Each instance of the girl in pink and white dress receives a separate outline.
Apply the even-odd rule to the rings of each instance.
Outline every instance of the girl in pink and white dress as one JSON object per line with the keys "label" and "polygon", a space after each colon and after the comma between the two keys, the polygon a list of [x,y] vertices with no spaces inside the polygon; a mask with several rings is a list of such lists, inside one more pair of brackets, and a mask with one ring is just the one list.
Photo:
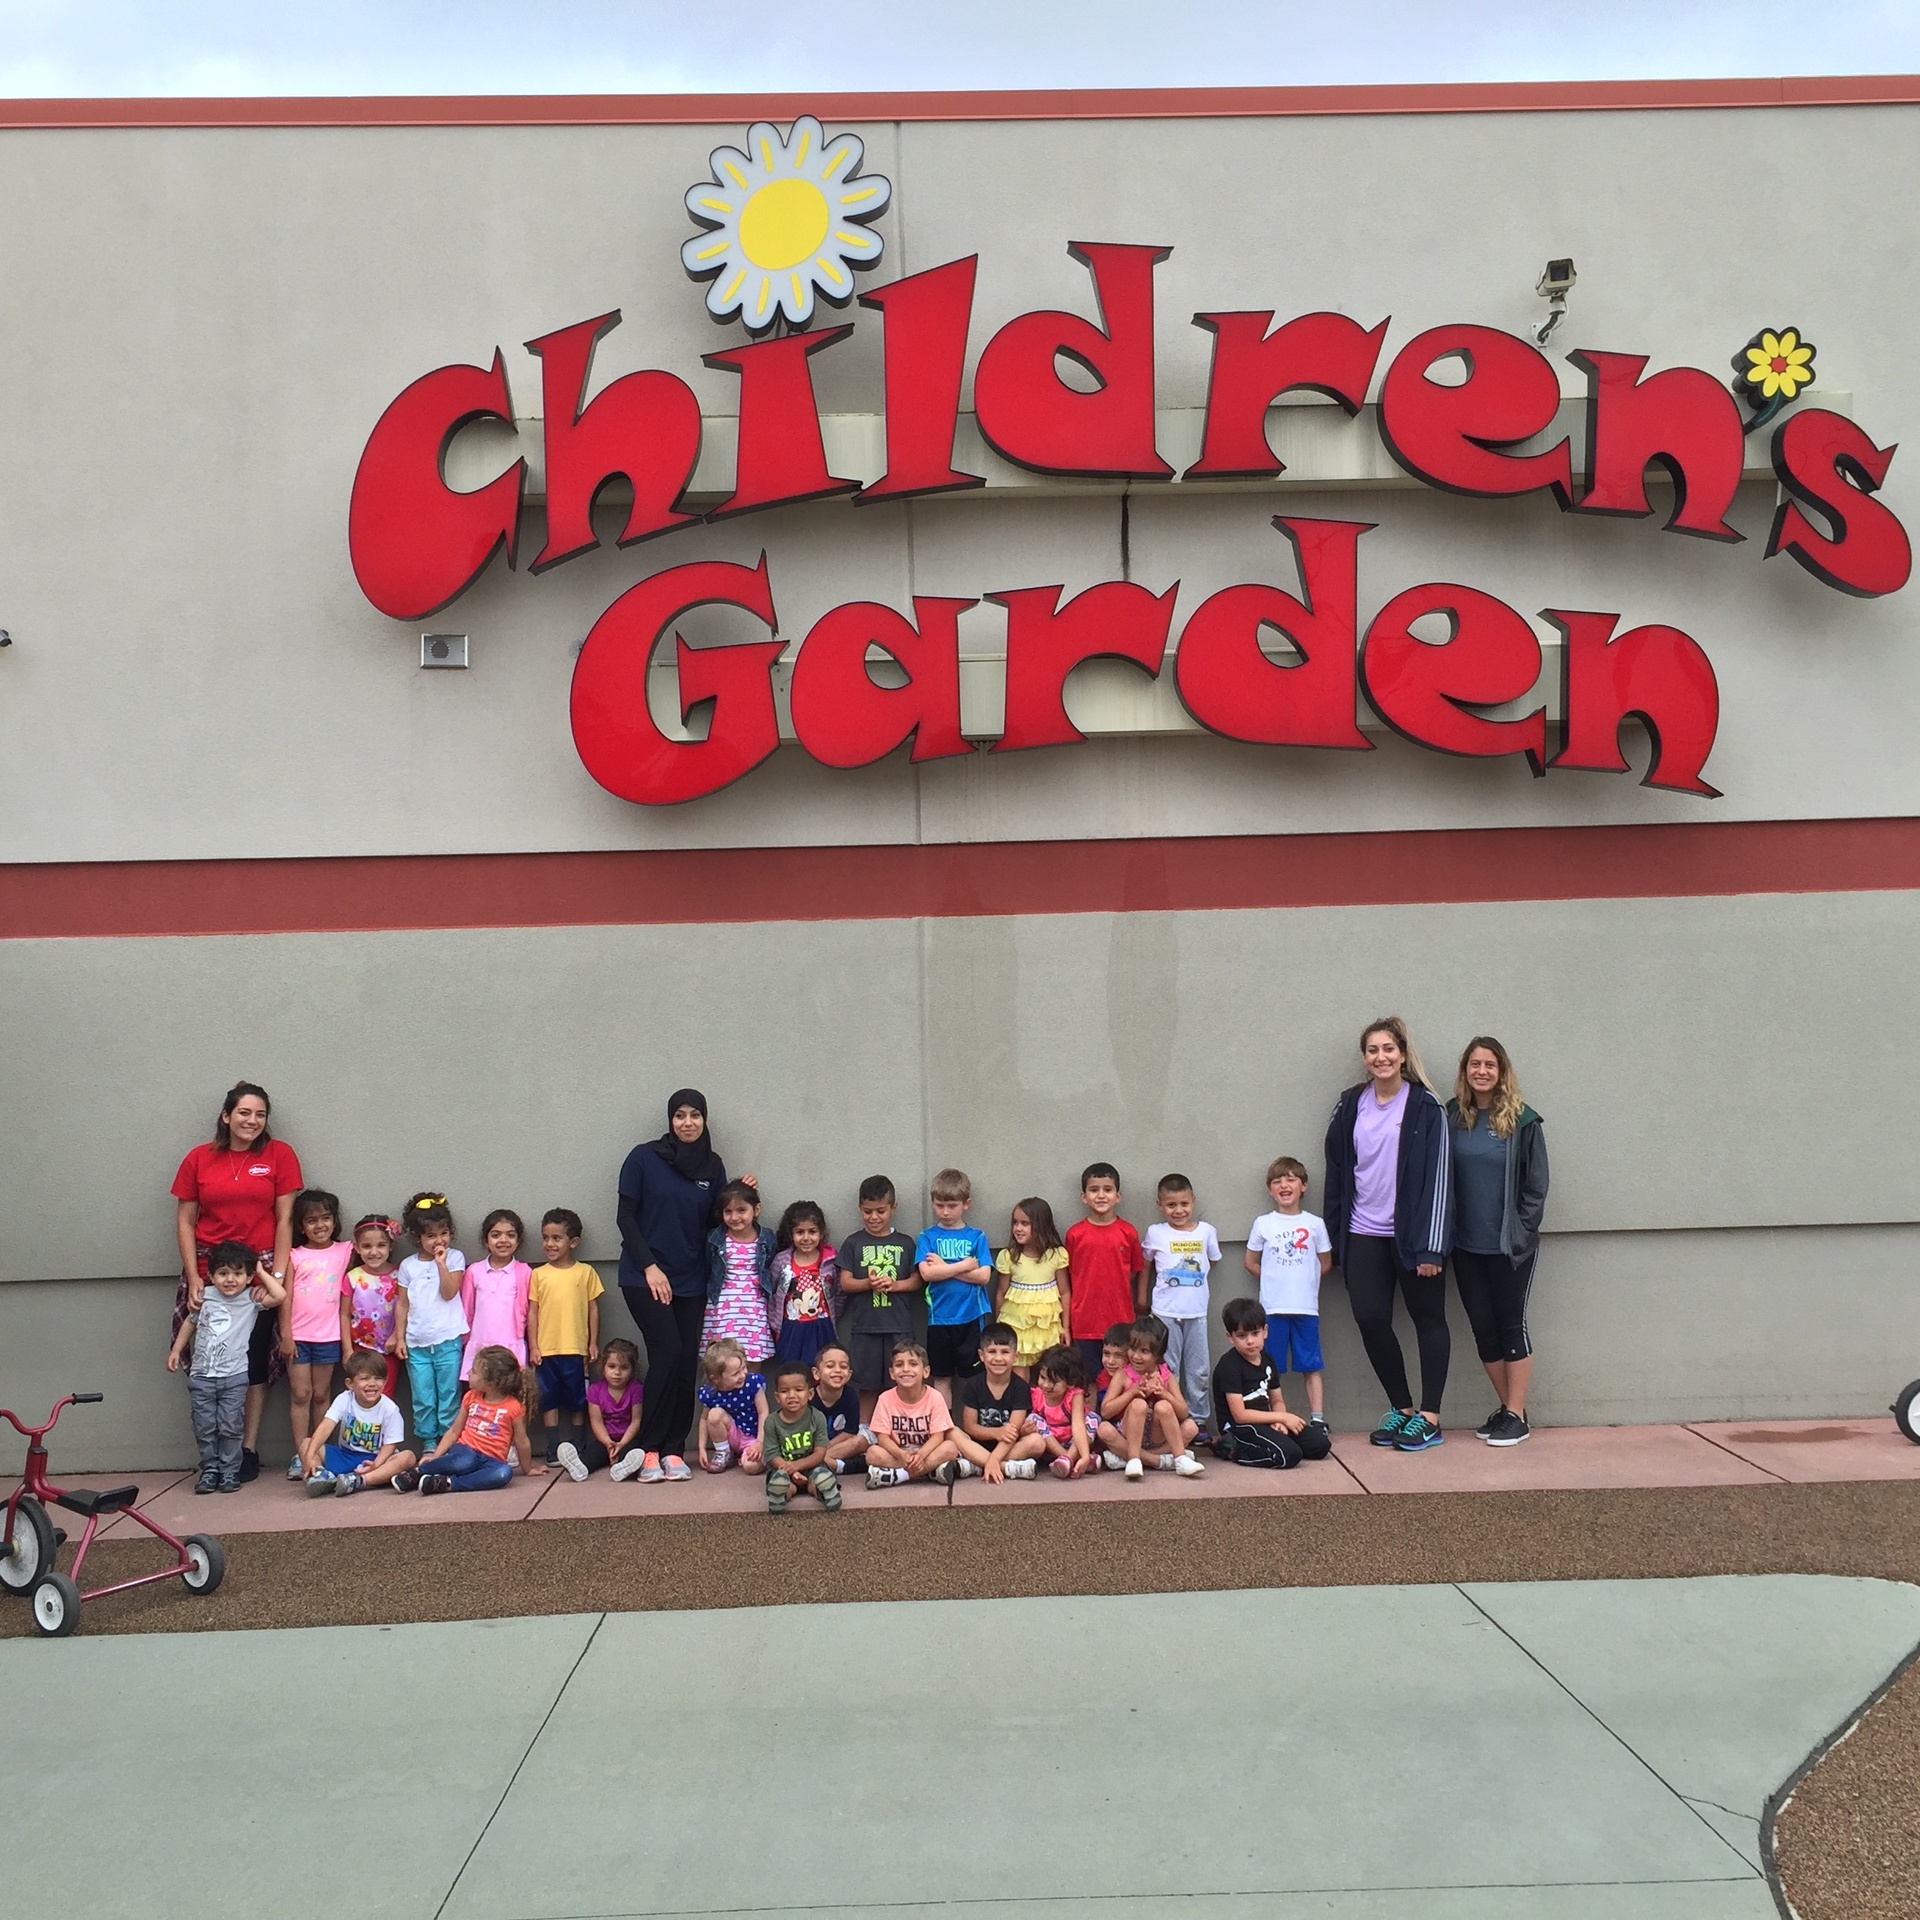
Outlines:
{"label": "girl in pink and white dress", "polygon": [[512,1352],[524,1370],[527,1362],[527,1322],[532,1269],[517,1255],[525,1231],[520,1217],[510,1209],[497,1209],[486,1215],[481,1228],[487,1256],[465,1267],[460,1296],[470,1330],[461,1363],[461,1380],[470,1380],[475,1359],[482,1348],[498,1345]]}
{"label": "girl in pink and white dress", "polygon": [[758,1191],[741,1181],[725,1184],[716,1197],[721,1224],[708,1234],[709,1277],[702,1349],[723,1338],[736,1341],[750,1367],[765,1361],[774,1350],[772,1261],[776,1250],[775,1234],[759,1225]]}

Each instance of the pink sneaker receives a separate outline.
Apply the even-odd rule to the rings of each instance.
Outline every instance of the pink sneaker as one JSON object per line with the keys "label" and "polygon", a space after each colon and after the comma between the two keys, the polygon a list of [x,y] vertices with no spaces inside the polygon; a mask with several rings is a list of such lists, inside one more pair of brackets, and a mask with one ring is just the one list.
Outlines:
{"label": "pink sneaker", "polygon": [[1050,1470],[1055,1477],[1069,1481],[1073,1476],[1073,1469],[1071,1459],[1065,1455],[1052,1460]]}

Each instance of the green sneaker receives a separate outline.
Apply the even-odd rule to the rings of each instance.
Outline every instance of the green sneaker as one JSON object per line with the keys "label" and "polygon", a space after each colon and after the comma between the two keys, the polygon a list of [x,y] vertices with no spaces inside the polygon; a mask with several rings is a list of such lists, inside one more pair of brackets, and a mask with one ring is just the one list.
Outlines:
{"label": "green sneaker", "polygon": [[1381,1447],[1393,1447],[1397,1445],[1400,1435],[1411,1417],[1395,1409],[1389,1409],[1369,1437],[1371,1444]]}

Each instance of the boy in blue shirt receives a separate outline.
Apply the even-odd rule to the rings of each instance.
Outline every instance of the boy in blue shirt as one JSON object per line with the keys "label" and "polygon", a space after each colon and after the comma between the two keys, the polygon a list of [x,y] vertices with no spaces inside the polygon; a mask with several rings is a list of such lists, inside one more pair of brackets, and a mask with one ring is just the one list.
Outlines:
{"label": "boy in blue shirt", "polygon": [[928,1345],[932,1376],[946,1379],[948,1402],[954,1404],[959,1384],[982,1372],[978,1351],[979,1336],[990,1315],[989,1283],[993,1256],[985,1234],[964,1222],[971,1197],[970,1181],[963,1171],[947,1167],[930,1182],[930,1201],[935,1224],[918,1235],[914,1260],[927,1289]]}

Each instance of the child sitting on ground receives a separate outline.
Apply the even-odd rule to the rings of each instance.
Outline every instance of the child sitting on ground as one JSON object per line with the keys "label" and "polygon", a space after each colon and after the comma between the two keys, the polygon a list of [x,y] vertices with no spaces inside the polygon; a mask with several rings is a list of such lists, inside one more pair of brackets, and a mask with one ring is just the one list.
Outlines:
{"label": "child sitting on ground", "polygon": [[1331,1437],[1326,1425],[1304,1422],[1285,1408],[1278,1369],[1267,1350],[1268,1316],[1261,1300],[1241,1297],[1227,1303],[1222,1315],[1232,1348],[1214,1370],[1213,1390],[1220,1435],[1214,1446],[1217,1455],[1240,1465],[1289,1470],[1305,1459],[1324,1460],[1331,1449]]}
{"label": "child sitting on ground", "polygon": [[820,1350],[811,1368],[814,1387],[812,1403],[827,1422],[827,1460],[836,1472],[843,1474],[864,1465],[871,1434],[861,1417],[862,1394],[854,1382],[854,1365],[849,1349],[836,1343]]}
{"label": "child sitting on ground", "polygon": [[188,1379],[192,1426],[198,1450],[200,1471],[194,1491],[198,1494],[238,1491],[248,1376],[248,1353],[255,1322],[263,1309],[276,1309],[287,1299],[283,1285],[274,1278],[269,1259],[236,1242],[222,1242],[208,1255],[209,1283],[199,1307],[185,1315],[166,1360],[168,1371],[180,1371],[190,1342],[193,1350]]}
{"label": "child sitting on ground", "polygon": [[1005,1479],[1033,1479],[1046,1448],[1043,1436],[1032,1424],[1030,1386],[1017,1375],[1016,1362],[1020,1335],[1013,1326],[994,1320],[982,1330],[978,1347],[984,1371],[962,1386],[960,1420],[954,1436],[959,1455],[957,1470],[962,1477],[980,1475],[992,1484]]}
{"label": "child sitting on ground", "polygon": [[878,1489],[929,1478],[950,1488],[955,1480],[957,1447],[952,1436],[952,1418],[946,1401],[930,1384],[931,1372],[927,1348],[912,1340],[901,1340],[895,1345],[890,1365],[892,1387],[878,1397],[871,1424],[873,1437],[868,1450],[868,1488]]}
{"label": "child sitting on ground", "polygon": [[374,1351],[355,1351],[344,1368],[347,1385],[316,1424],[302,1452],[308,1497],[355,1494],[367,1487],[395,1484],[397,1475],[415,1464],[415,1456],[402,1445],[405,1431],[403,1414],[386,1392],[386,1357]]}
{"label": "child sitting on ground", "polygon": [[533,1270],[529,1281],[527,1323],[528,1363],[536,1372],[549,1464],[561,1458],[561,1418],[564,1411],[577,1456],[588,1425],[588,1371],[599,1358],[599,1302],[605,1290],[595,1267],[576,1258],[583,1231],[580,1216],[569,1208],[554,1208],[543,1216],[541,1227],[543,1264]]}
{"label": "child sitting on ground", "polygon": [[759,1435],[767,1408],[765,1376],[750,1369],[739,1341],[725,1337],[712,1341],[702,1357],[703,1380],[696,1397],[701,1410],[697,1429],[700,1464],[707,1472],[724,1472],[735,1460],[743,1471],[758,1473],[764,1469]]}
{"label": "child sitting on ground", "polygon": [[600,1360],[600,1375],[585,1388],[589,1432],[576,1442],[561,1442],[556,1451],[556,1461],[575,1482],[584,1481],[595,1470],[606,1467],[615,1481],[624,1481],[641,1470],[645,1452],[636,1446],[643,1389],[637,1378],[640,1351],[632,1340],[617,1338],[608,1341]]}
{"label": "child sitting on ground", "polygon": [[1102,1337],[1100,1369],[1088,1394],[1089,1416],[1093,1423],[1094,1446],[1107,1470],[1118,1472],[1124,1467],[1125,1438],[1119,1427],[1106,1420],[1102,1411],[1106,1397],[1116,1379],[1124,1372],[1133,1322],[1129,1319],[1110,1326]]}
{"label": "child sitting on ground", "polygon": [[422,1495],[499,1489],[511,1484],[516,1457],[522,1474],[538,1477],[548,1469],[533,1458],[521,1395],[526,1391],[521,1365],[512,1350],[494,1344],[480,1349],[473,1359],[470,1387],[460,1402],[457,1420],[417,1469],[402,1469],[393,1482],[403,1492],[416,1485]]}
{"label": "child sitting on ground", "polygon": [[1056,1478],[1076,1479],[1099,1470],[1101,1462],[1092,1450],[1084,1364],[1076,1346],[1062,1343],[1041,1356],[1035,1364],[1030,1399],[1031,1415],[1043,1439],[1043,1457]]}
{"label": "child sitting on ground", "polygon": [[1128,1481],[1144,1478],[1143,1446],[1151,1439],[1156,1466],[1164,1461],[1180,1477],[1197,1477],[1206,1469],[1190,1449],[1197,1430],[1179,1386],[1165,1362],[1167,1336],[1164,1324],[1151,1315],[1136,1320],[1129,1335],[1127,1365],[1110,1387],[1101,1410],[1102,1422],[1118,1426],[1124,1439],[1123,1470]]}
{"label": "child sitting on ground", "polygon": [[838,1476],[827,1460],[827,1428],[825,1419],[810,1400],[811,1378],[807,1364],[798,1360],[778,1360],[771,1375],[774,1405],[768,1411],[762,1430],[762,1449],[767,1465],[766,1489],[769,1513],[783,1514],[791,1497],[812,1493],[828,1511],[838,1511],[842,1497]]}

